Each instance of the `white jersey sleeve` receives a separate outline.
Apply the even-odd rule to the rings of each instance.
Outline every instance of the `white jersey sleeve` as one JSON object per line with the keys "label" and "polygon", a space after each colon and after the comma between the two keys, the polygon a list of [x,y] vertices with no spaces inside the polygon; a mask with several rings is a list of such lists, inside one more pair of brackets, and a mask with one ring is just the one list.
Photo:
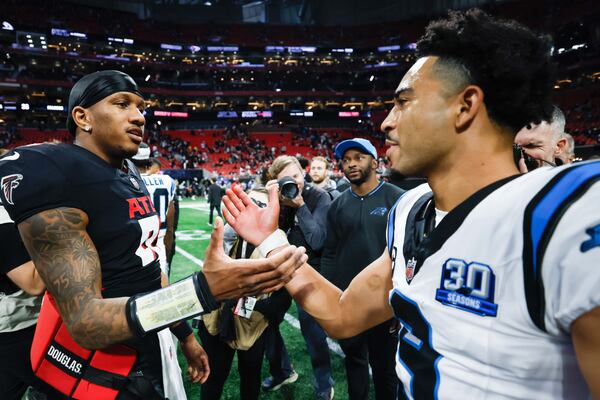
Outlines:
{"label": "white jersey sleeve", "polygon": [[600,162],[592,162],[570,168],[558,175],[550,188],[531,210],[532,222],[532,243],[537,244],[533,249],[540,260],[536,260],[536,264],[540,266],[544,292],[544,325],[549,334],[564,335],[569,334],[571,325],[578,317],[600,306],[600,239],[600,214],[596,212],[600,198]]}

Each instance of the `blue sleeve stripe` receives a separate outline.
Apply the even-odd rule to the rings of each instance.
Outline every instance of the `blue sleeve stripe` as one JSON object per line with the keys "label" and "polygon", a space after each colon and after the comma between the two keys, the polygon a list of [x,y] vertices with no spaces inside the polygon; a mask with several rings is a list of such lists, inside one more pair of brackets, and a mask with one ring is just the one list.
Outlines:
{"label": "blue sleeve stripe", "polygon": [[551,221],[560,216],[556,213],[563,208],[562,205],[573,195],[579,191],[582,186],[586,185],[592,180],[600,178],[600,162],[588,163],[573,167],[567,170],[553,186],[537,204],[533,210],[531,222],[531,232],[532,250],[534,274],[537,274],[538,266],[538,250],[543,236]]}
{"label": "blue sleeve stripe", "polygon": [[561,171],[546,184],[530,202],[525,210],[523,230],[524,237],[523,250],[523,268],[525,293],[528,311],[533,323],[542,331],[546,331],[545,324],[545,303],[544,286],[541,271],[547,246],[557,225],[568,208],[583,195],[592,184],[600,179],[600,162],[586,163],[570,167]]}

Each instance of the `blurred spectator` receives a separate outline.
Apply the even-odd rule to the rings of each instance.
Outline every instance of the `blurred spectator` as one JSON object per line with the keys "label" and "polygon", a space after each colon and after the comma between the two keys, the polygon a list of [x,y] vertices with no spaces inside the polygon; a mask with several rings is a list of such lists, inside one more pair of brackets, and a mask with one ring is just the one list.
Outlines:
{"label": "blurred spectator", "polygon": [[329,194],[331,199],[334,200],[340,193],[336,189],[336,183],[330,179],[329,174],[330,172],[329,167],[329,163],[325,157],[318,156],[313,158],[310,165],[310,169],[309,173],[312,179],[313,185],[319,187],[324,190]]}
{"label": "blurred spectator", "polygon": [[221,200],[225,193],[224,188],[216,183],[216,180],[213,178],[211,178],[211,183],[208,189],[208,201],[210,209],[209,220],[208,224],[212,226],[213,222],[213,211],[216,210],[218,216],[222,218],[221,211]]}

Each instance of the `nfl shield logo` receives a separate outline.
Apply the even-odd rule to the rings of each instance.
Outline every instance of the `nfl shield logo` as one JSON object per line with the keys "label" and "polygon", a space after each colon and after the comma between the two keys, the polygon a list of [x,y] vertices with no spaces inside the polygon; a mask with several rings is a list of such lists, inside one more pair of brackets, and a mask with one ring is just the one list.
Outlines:
{"label": "nfl shield logo", "polygon": [[413,256],[407,263],[405,270],[405,274],[407,283],[411,282],[414,276],[415,268],[417,264],[417,261]]}
{"label": "nfl shield logo", "polygon": [[139,190],[140,188],[139,184],[135,178],[131,176],[130,175],[130,180],[133,186],[136,190]]}

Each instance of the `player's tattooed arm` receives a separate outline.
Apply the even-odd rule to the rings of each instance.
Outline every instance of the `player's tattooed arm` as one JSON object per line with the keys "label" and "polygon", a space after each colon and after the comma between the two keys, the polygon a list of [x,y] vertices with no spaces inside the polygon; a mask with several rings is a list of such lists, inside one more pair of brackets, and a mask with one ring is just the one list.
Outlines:
{"label": "player's tattooed arm", "polygon": [[19,231],[39,273],[56,302],[63,320],[75,341],[82,346],[89,349],[101,348],[133,337],[125,316],[126,298],[114,299],[102,299],[101,294],[101,270],[99,257],[96,249],[86,230],[88,223],[88,215],[81,210],[72,208],[58,208],[38,213],[19,224]]}

